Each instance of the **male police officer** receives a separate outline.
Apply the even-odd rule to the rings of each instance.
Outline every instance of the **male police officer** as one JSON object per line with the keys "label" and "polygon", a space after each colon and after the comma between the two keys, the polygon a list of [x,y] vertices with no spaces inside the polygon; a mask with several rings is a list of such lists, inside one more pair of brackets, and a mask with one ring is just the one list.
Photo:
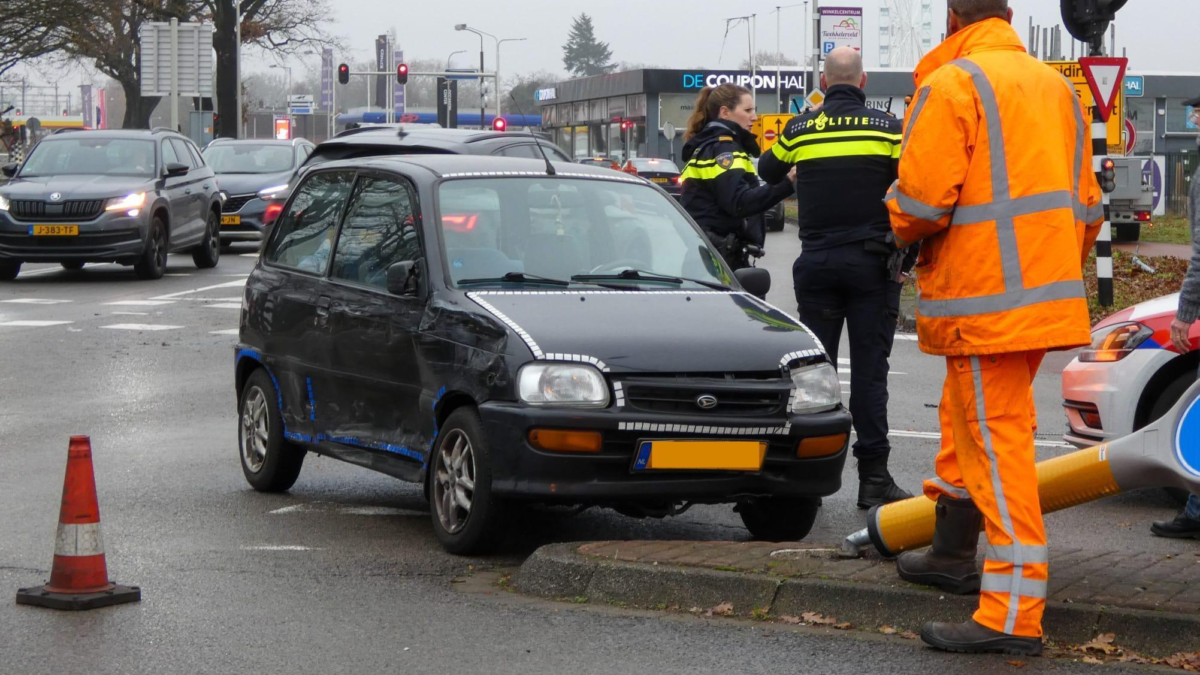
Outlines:
{"label": "male police officer", "polygon": [[799,233],[804,250],[793,266],[794,284],[801,321],[817,334],[835,365],[843,323],[848,323],[851,365],[851,411],[858,438],[854,446],[859,475],[858,507],[865,508],[912,497],[896,485],[886,466],[890,450],[887,419],[889,358],[897,322],[901,285],[889,263],[895,263],[888,212],[882,200],[896,177],[903,129],[899,120],[867,107],[864,89],[867,79],[859,52],[844,46],[829,53],[820,83],[827,94],[823,107],[790,120],[776,145],[760,159],[759,173],[767,182],[780,183],[793,165],[797,168],[796,189],[799,205]]}

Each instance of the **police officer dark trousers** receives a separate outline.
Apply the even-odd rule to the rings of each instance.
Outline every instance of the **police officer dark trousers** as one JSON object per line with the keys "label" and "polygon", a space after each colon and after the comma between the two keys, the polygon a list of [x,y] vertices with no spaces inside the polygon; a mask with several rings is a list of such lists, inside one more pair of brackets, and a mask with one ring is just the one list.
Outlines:
{"label": "police officer dark trousers", "polygon": [[818,336],[835,366],[844,374],[848,366],[837,364],[843,322],[848,326],[850,353],[850,409],[857,438],[852,450],[858,461],[859,484],[858,507],[867,508],[913,496],[896,485],[887,468],[890,449],[887,418],[889,358],[897,322],[901,284],[895,280],[897,261],[903,258],[892,243],[889,215],[882,199],[896,177],[902,137],[901,121],[867,107],[864,91],[867,79],[858,51],[840,47],[828,56],[821,84],[827,95],[823,107],[790,120],[778,142],[760,160],[760,175],[770,183],[780,182],[791,167],[795,167],[802,253],[792,268],[800,320]]}
{"label": "police officer dark trousers", "polygon": [[749,129],[757,118],[753,98],[749,90],[733,84],[724,84],[717,87],[702,89],[688,123],[683,154],[686,164],[681,176],[683,180],[680,203],[706,234],[732,268],[737,269],[748,266],[744,251],[745,244],[759,238],[746,231],[745,218],[763,213],[792,194],[791,183],[780,179],[780,185],[761,185],[752,158],[760,155],[758,142]]}

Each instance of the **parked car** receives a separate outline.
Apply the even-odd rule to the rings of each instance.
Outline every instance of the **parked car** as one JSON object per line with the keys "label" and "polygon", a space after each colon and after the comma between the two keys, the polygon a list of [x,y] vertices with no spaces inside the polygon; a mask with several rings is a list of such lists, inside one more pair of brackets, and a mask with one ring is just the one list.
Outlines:
{"label": "parked car", "polygon": [[[1063,371],[1062,394],[1069,430],[1063,439],[1080,448],[1114,440],[1132,433],[1165,415],[1197,379],[1197,370],[1200,365],[1200,329],[1193,325],[1189,337],[1193,350],[1181,355],[1171,343],[1169,328],[1178,308],[1178,293],[1137,304],[1103,319],[1093,328],[1091,345],[1082,351]],[[1170,493],[1177,497],[1186,496],[1173,488]]]}
{"label": "parked car", "polygon": [[196,267],[209,268],[218,265],[221,199],[213,172],[191,140],[169,129],[147,130],[62,130],[39,141],[22,164],[6,164],[1,171],[12,180],[0,188],[0,280],[15,280],[24,262],[57,262],[70,271],[81,269],[86,262],[112,262],[133,266],[139,278],[158,279],[165,273],[168,252],[191,251]]}
{"label": "parked car", "polygon": [[259,491],[285,491],[295,483],[308,450],[424,485],[436,536],[454,553],[482,552],[498,540],[515,506],[530,502],[612,507],[627,515],[660,517],[680,513],[693,503],[733,503],[755,537],[795,540],[809,533],[822,498],[839,490],[850,424],[833,366],[808,329],[764,301],[770,275],[754,268],[732,274],[682,208],[645,181],[601,169],[559,162],[553,176],[541,160],[440,156],[412,156],[330,161],[304,173],[246,284],[235,365],[241,466],[248,482]]}
{"label": "parked car", "polygon": [[632,158],[626,161],[622,167],[623,171],[646,179],[662,188],[677,199],[681,191],[681,172],[672,160],[668,159],[643,157],[644,158]]}
{"label": "parked car", "polygon": [[613,158],[603,157],[587,157],[576,160],[579,164],[581,164],[600,167],[615,170],[621,170],[621,166],[619,162]]}
{"label": "parked car", "polygon": [[277,193],[287,189],[288,182],[296,170],[313,151],[316,145],[304,139],[281,140],[267,139],[243,140],[219,138],[213,140],[203,151],[203,157],[217,175],[217,182],[223,196],[220,239],[222,246],[228,247],[234,241],[262,241],[272,219],[283,205],[277,201],[270,217],[265,217],[272,197]]}

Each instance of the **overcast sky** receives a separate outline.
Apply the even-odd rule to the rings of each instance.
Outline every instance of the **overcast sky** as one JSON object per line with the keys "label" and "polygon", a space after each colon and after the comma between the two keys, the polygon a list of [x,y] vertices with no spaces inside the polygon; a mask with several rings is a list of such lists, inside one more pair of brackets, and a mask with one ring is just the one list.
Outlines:
{"label": "overcast sky", "polygon": [[[614,1],[552,0],[450,0],[446,2],[382,2],[378,0],[333,0],[338,14],[330,29],[344,36],[356,59],[369,59],[375,36],[394,28],[407,57],[444,58],[460,48],[470,52],[455,57],[455,66],[468,67],[478,59],[479,36],[454,30],[454,24],[463,22],[501,38],[528,38],[526,42],[504,43],[501,67],[505,76],[539,70],[563,72],[562,49],[573,17],[584,11],[593,17],[598,39],[609,42],[616,61],[651,64],[671,68],[736,68],[747,56],[745,26],[732,29],[719,63],[727,16],[757,14],[758,49],[773,52],[776,42],[775,5],[789,5],[799,0],[622,0]],[[1128,50],[1132,70],[1200,72],[1200,51],[1196,47],[1200,25],[1200,0],[1130,0],[1117,20],[1117,46]],[[1061,22],[1056,0],[1010,0],[1019,34],[1025,38],[1031,13],[1035,23],[1050,26]],[[877,65],[878,8],[888,0],[828,0],[826,6],[862,6],[864,10],[866,64]],[[804,5],[781,10],[782,52],[795,59],[802,56]],[[935,43],[939,40],[945,17],[945,0],[933,0]],[[290,63],[298,80],[305,66],[316,72],[320,59],[312,57]],[[494,45],[490,39],[485,41],[488,69],[493,68]],[[270,60],[254,59],[247,70],[261,69]],[[920,7],[920,0],[908,0],[908,4]]]}

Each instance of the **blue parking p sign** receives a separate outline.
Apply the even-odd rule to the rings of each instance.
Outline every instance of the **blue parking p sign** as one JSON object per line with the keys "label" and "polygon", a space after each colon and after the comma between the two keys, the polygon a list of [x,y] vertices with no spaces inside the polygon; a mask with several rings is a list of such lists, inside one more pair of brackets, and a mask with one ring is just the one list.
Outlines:
{"label": "blue parking p sign", "polygon": [[823,42],[823,54],[827,55],[833,51],[836,47],[836,43],[831,41]]}
{"label": "blue parking p sign", "polygon": [[1138,76],[1126,76],[1124,80],[1124,93],[1126,97],[1140,97],[1144,96],[1144,76],[1136,75]]}

